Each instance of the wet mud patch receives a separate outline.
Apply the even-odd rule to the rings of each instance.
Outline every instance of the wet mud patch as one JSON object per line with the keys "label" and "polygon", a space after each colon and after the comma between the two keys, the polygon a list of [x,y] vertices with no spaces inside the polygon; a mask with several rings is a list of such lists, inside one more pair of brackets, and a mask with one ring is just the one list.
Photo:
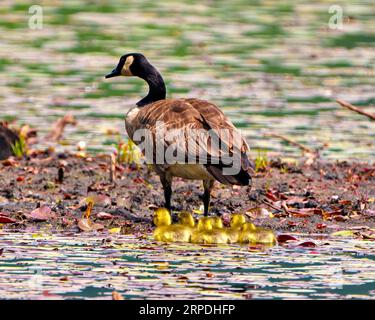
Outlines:
{"label": "wet mud patch", "polygon": [[[152,230],[152,216],[155,208],[163,206],[163,192],[157,175],[146,166],[134,167],[116,164],[115,180],[110,182],[110,160],[104,156],[80,157],[75,155],[47,153],[35,155],[27,160],[5,160],[0,163],[0,211],[3,218],[0,222],[4,230],[17,229],[27,230],[42,229],[54,232],[66,231],[79,232],[77,222],[87,210],[86,198],[93,196],[98,198],[92,209],[91,219],[103,225],[103,233],[113,229],[122,234],[149,234]],[[217,183],[212,193],[211,214],[222,216],[226,223],[231,213],[244,213],[257,224],[271,228],[277,232],[298,232],[308,234],[321,233],[325,234],[349,229],[359,236],[373,238],[372,231],[375,225],[375,166],[367,163],[328,162],[318,162],[310,166],[284,163],[279,160],[272,160],[265,170],[254,175],[252,187],[225,186]],[[173,185],[173,211],[189,210],[198,218],[202,216],[202,187],[200,181],[189,181],[175,178]],[[30,215],[32,211],[44,206],[50,208],[51,216],[37,220]]]}

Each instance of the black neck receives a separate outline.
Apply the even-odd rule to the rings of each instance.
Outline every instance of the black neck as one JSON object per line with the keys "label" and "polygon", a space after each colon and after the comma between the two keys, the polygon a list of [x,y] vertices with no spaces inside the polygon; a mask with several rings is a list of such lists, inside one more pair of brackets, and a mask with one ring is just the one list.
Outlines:
{"label": "black neck", "polygon": [[149,87],[149,94],[137,103],[137,106],[143,106],[156,101],[165,99],[166,97],[166,89],[165,84],[161,75],[160,74],[153,66],[149,65],[147,69],[148,70],[144,70],[143,74],[139,76],[139,77],[143,79],[148,83]]}

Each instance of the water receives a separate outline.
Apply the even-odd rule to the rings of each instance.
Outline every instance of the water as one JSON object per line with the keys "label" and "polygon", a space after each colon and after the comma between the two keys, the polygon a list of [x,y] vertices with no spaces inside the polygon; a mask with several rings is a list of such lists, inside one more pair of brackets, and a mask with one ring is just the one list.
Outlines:
{"label": "water", "polygon": [[[0,232],[2,240],[1,246],[4,250],[0,258],[0,298],[13,299],[111,299],[111,292],[115,290],[119,292],[127,299],[246,299],[362,299],[373,298],[375,293],[375,243],[370,241],[333,238],[319,236],[308,238],[301,235],[295,235],[301,240],[293,244],[269,248],[241,246],[215,246],[205,247],[188,244],[172,244],[164,245],[153,242],[150,238],[141,239],[131,236],[97,234],[91,235],[78,234],[62,235]],[[301,247],[296,245],[309,239],[318,245],[314,248]]]}
{"label": "water", "polygon": [[57,118],[71,111],[78,119],[79,123],[76,127],[68,127],[63,140],[57,149],[75,149],[75,145],[82,140],[87,142],[89,151],[98,152],[111,150],[120,137],[106,134],[107,129],[116,129],[125,140],[123,117],[127,110],[148,91],[140,79],[124,78],[104,80],[104,76],[116,65],[120,55],[129,52],[143,52],[162,73],[167,83],[169,97],[200,97],[217,103],[243,132],[252,148],[268,150],[270,156],[299,157],[300,151],[276,138],[264,137],[269,132],[286,135],[312,148],[325,146],[322,155],[324,159],[356,159],[371,161],[375,160],[375,124],[364,117],[341,108],[334,100],[339,97],[374,113],[375,37],[374,27],[375,5],[373,1],[335,1],[344,9],[344,28],[337,30],[328,28],[330,1],[244,1],[188,1],[183,4],[172,1],[92,1],[51,1],[43,7],[43,30],[33,30],[28,27],[28,14],[29,2],[4,0],[0,6],[0,70],[3,75],[0,80],[0,118],[31,124],[40,131],[39,147],[51,144],[42,138]]}

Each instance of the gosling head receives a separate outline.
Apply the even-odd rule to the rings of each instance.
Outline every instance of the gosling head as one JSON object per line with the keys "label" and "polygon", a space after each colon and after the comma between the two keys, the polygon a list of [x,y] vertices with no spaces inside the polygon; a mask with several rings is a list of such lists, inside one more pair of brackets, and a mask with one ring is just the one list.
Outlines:
{"label": "gosling head", "polygon": [[233,227],[241,227],[245,222],[246,224],[246,219],[244,215],[242,214],[236,213],[238,214],[233,214],[231,217],[230,226]]}
{"label": "gosling head", "polygon": [[223,223],[221,218],[219,217],[213,217],[209,218],[211,222],[212,227],[218,229],[222,229],[223,227]]}
{"label": "gosling head", "polygon": [[195,222],[193,217],[189,212],[183,211],[181,212],[180,212],[178,216],[179,218],[179,222],[184,225],[191,227],[193,227],[195,226]]}
{"label": "gosling head", "polygon": [[137,76],[143,78],[154,68],[149,62],[143,54],[139,53],[129,53],[121,56],[119,61],[116,67],[112,71],[112,72],[106,75],[105,78],[110,78],[120,76]]}
{"label": "gosling head", "polygon": [[242,229],[241,230],[246,232],[250,232],[248,231],[252,232],[256,230],[256,226],[252,223],[249,222],[245,223],[242,225]]}
{"label": "gosling head", "polygon": [[203,217],[198,220],[197,229],[200,231],[209,231],[213,229],[212,222],[211,218],[207,217]]}
{"label": "gosling head", "polygon": [[156,211],[155,209],[153,221],[156,226],[167,226],[171,225],[172,221],[171,216],[167,208],[158,208]]}

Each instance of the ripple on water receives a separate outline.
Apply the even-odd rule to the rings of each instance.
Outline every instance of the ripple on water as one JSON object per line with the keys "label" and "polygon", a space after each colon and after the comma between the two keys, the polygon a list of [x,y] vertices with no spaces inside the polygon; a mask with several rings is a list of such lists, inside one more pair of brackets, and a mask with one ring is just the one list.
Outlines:
{"label": "ripple on water", "polygon": [[35,235],[27,233],[1,233],[2,240],[7,244],[0,258],[0,298],[30,299],[65,298],[110,299],[113,289],[119,292],[128,299],[194,298],[209,299],[215,298],[228,299],[242,299],[249,295],[256,299],[270,298],[277,299],[302,298],[370,298],[374,289],[375,267],[374,242],[360,240],[332,239],[324,240],[328,245],[320,246],[319,239],[313,239],[318,246],[314,248],[304,248],[288,245],[249,251],[247,246],[200,246],[189,244],[159,244],[149,239],[140,240],[132,236],[83,235],[79,234],[73,236],[57,235]]}

